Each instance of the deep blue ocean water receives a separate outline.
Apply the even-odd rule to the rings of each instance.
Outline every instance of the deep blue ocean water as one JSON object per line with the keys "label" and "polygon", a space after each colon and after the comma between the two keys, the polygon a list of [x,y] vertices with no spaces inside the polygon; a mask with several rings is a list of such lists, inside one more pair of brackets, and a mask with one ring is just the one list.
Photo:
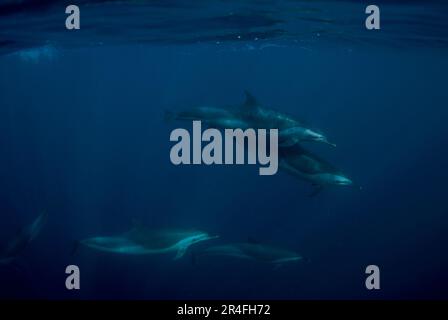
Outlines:
{"label": "deep blue ocean water", "polygon": [[[448,226],[447,181],[448,60],[447,7],[443,2],[412,1],[378,2],[384,18],[381,31],[367,31],[364,27],[364,3],[288,1],[286,9],[272,2],[216,2],[192,4],[184,1],[149,1],[147,5],[94,4],[81,0],[81,31],[65,31],[63,8],[59,31],[54,20],[60,7],[51,1],[29,1],[16,7],[11,0],[0,6],[0,181],[0,240],[6,241],[22,226],[31,223],[43,209],[48,213],[48,222],[36,240],[17,258],[18,267],[0,266],[0,298],[101,299],[383,299],[448,298],[447,255]],[[191,124],[164,121],[164,111],[200,105],[228,106],[242,103],[247,89],[265,106],[305,118],[337,143],[337,148],[309,144],[305,145],[346,172],[361,188],[328,188],[311,198],[312,185],[281,172],[273,176],[259,176],[256,166],[175,166],[170,163],[170,130]],[[305,260],[275,268],[270,264],[220,257],[203,257],[192,265],[189,253],[175,262],[172,255],[128,256],[110,254],[82,248],[73,256],[73,244],[78,240],[97,235],[118,234],[131,228],[133,219],[152,227],[198,228],[222,236],[215,243],[246,241],[248,237],[298,251]],[[81,271],[81,291],[68,291],[65,287],[65,266],[77,264]],[[364,287],[366,265],[377,264],[381,270],[381,289],[370,291]],[[209,244],[205,242],[193,246],[199,249]],[[195,16],[182,15],[188,8]]]}

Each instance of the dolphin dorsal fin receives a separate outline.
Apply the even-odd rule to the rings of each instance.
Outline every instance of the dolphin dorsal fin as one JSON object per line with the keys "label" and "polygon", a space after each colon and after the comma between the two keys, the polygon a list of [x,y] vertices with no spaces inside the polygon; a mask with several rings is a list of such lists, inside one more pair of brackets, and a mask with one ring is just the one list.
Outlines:
{"label": "dolphin dorsal fin", "polygon": [[243,105],[243,108],[248,109],[252,109],[257,107],[260,105],[256,98],[247,90],[245,90],[245,101]]}

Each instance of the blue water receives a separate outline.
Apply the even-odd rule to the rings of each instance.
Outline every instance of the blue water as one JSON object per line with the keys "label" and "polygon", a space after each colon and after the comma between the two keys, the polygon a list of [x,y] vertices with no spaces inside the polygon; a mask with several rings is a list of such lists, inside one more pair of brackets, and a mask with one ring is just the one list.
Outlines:
{"label": "blue water", "polygon": [[[118,10],[119,4],[91,4],[97,10],[79,31],[54,31],[54,16],[59,6],[50,1],[27,1],[20,10],[10,1],[0,7],[2,28],[0,66],[0,238],[4,242],[44,210],[48,213],[48,224],[17,260],[18,267],[0,266],[0,298],[101,299],[369,299],[448,298],[447,257],[448,206],[446,199],[448,129],[447,50],[446,5],[442,2],[398,1],[384,5],[383,13],[394,12],[393,18],[385,14],[382,30],[370,33],[363,28],[363,5],[349,2],[287,2],[287,10],[268,1],[249,3],[195,2],[194,8],[184,1],[154,2]],[[173,166],[170,161],[170,131],[178,126],[190,128],[190,124],[164,121],[164,111],[199,105],[227,106],[242,103],[244,90],[250,90],[263,105],[305,118],[337,143],[337,148],[308,144],[309,148],[340,168],[362,188],[330,187],[311,198],[312,185],[281,172],[272,176],[260,176],[255,166]],[[300,252],[304,261],[275,268],[270,264],[219,257],[204,257],[192,265],[189,253],[175,262],[171,254],[155,256],[121,256],[82,248],[72,255],[75,241],[97,235],[119,234],[131,228],[133,219],[155,228],[168,227],[197,228],[222,236],[216,243],[246,241],[249,237]],[[81,271],[81,291],[68,291],[65,287],[65,266],[77,264]],[[377,264],[381,271],[381,289],[370,291],[364,287],[366,265]],[[307,7],[310,19],[301,21],[289,6]],[[180,32],[173,21],[186,21],[183,9],[197,12]],[[229,22],[221,16],[231,10],[246,17]],[[102,17],[108,22],[89,33],[89,25]],[[158,17],[156,28],[141,29],[152,17]],[[24,25],[33,20],[41,28],[33,33]],[[196,250],[210,245],[206,242],[195,245]],[[121,12],[122,19],[112,19],[114,12]],[[323,25],[317,18],[335,21]],[[133,9],[139,14],[132,20]]]}

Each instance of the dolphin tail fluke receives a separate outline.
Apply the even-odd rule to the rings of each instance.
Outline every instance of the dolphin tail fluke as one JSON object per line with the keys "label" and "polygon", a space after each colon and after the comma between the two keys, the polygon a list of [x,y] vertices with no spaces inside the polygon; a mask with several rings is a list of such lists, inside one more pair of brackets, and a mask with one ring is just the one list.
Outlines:
{"label": "dolphin tail fluke", "polygon": [[185,254],[187,250],[188,246],[183,246],[179,248],[175,257],[174,256],[174,260],[177,260],[183,257]]}
{"label": "dolphin tail fluke", "polygon": [[32,224],[29,229],[30,233],[30,241],[34,240],[40,233],[42,229],[46,223],[48,218],[48,215],[46,211],[43,211],[36,219]]}

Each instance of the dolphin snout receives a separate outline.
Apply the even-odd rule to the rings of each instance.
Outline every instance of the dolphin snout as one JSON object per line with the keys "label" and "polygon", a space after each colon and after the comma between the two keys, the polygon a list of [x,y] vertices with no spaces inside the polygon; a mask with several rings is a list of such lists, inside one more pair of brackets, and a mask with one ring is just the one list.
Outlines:
{"label": "dolphin snout", "polygon": [[344,177],[338,177],[337,181],[336,179],[336,184],[341,185],[353,185],[353,181],[351,179]]}

